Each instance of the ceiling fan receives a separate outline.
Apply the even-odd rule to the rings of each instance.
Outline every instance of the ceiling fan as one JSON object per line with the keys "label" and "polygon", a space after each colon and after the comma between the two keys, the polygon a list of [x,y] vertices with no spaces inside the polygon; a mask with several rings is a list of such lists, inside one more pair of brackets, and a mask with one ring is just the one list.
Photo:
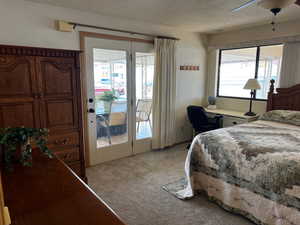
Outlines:
{"label": "ceiling fan", "polygon": [[260,6],[267,9],[271,10],[272,13],[277,14],[281,11],[282,8],[285,8],[293,4],[296,4],[300,6],[300,0],[251,0],[238,7],[233,9],[232,12],[236,12],[240,10],[250,6],[256,3]]}
{"label": "ceiling fan", "polygon": [[[277,14],[280,13],[282,9],[294,4],[300,6],[300,0],[251,0],[238,7],[233,9],[232,12],[236,12],[240,10],[250,6],[256,3],[257,3],[257,5],[263,8],[270,10],[274,15],[275,18]],[[273,31],[275,31],[275,23],[274,19],[271,24],[272,24],[273,28]]]}

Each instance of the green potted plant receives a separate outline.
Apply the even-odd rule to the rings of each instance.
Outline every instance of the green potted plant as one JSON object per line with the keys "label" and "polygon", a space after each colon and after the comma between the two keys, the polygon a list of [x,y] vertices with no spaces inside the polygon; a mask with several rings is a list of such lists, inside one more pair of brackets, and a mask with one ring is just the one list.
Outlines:
{"label": "green potted plant", "polygon": [[106,113],[110,111],[110,106],[112,102],[118,98],[116,94],[115,95],[115,90],[111,90],[113,91],[106,91],[102,94],[104,95],[99,96],[98,99],[99,100],[104,102],[104,110]]}
{"label": "green potted plant", "polygon": [[46,144],[47,144],[48,129],[43,128],[39,129],[40,128],[33,128],[18,127],[14,128],[0,128],[0,145],[2,145],[4,166],[8,169],[12,169],[14,163],[20,163],[24,166],[32,166],[32,153],[33,145],[37,147],[41,152],[50,158],[54,157],[52,153],[48,148]]}

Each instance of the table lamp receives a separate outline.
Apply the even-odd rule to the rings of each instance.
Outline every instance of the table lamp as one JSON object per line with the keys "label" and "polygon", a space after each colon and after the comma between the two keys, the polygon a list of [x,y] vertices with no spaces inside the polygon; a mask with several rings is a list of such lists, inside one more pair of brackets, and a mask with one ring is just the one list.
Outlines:
{"label": "table lamp", "polygon": [[256,79],[249,79],[246,84],[245,83],[244,89],[249,90],[251,90],[250,95],[251,95],[250,100],[250,105],[249,112],[245,113],[246,116],[253,116],[257,115],[253,112],[252,111],[252,103],[254,95],[255,90],[257,90],[261,89],[261,87],[259,83]]}

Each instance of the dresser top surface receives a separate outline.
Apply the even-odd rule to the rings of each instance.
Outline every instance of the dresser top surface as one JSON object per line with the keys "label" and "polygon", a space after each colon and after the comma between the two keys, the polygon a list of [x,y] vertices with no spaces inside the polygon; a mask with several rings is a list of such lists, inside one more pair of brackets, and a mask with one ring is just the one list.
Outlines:
{"label": "dresser top surface", "polygon": [[110,225],[125,225],[120,219],[106,203],[101,199],[67,167],[59,160],[55,158],[51,160],[39,155],[34,157],[32,167],[26,167],[16,166],[13,172],[2,172],[2,177],[5,205],[9,208],[12,224],[33,225],[72,225],[76,224],[83,225],[97,225],[101,224]]}

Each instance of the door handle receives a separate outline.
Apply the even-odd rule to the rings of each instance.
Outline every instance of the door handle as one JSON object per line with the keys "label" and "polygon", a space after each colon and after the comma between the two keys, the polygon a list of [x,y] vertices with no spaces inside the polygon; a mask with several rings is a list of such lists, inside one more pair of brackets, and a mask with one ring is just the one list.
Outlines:
{"label": "door handle", "polygon": [[91,108],[87,110],[89,111],[87,112],[91,113],[95,113],[95,110],[92,108]]}

